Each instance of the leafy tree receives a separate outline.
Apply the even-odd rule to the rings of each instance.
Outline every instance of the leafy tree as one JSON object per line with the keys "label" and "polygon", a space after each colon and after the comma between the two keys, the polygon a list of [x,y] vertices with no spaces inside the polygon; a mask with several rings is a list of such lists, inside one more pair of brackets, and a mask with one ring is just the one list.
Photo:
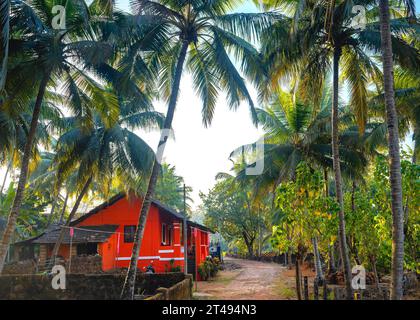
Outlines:
{"label": "leafy tree", "polygon": [[200,196],[203,202],[202,206],[205,213],[205,222],[207,225],[221,233],[225,240],[232,242],[240,238],[245,244],[250,257],[254,257],[254,244],[257,239],[260,225],[264,224],[263,218],[252,204],[251,191],[243,188],[232,179],[224,179],[220,181],[206,194],[200,193]]}
{"label": "leafy tree", "polygon": [[[46,215],[42,214],[45,210],[50,202],[49,195],[43,193],[36,189],[30,189],[30,191],[25,194],[22,207],[22,211],[17,220],[16,225],[16,229],[13,235],[13,240],[16,241],[27,239],[29,237],[37,235],[39,231],[45,229],[48,220]],[[12,182],[7,189],[5,194],[0,195],[0,217],[5,218],[10,210],[16,190],[14,185]]]}
{"label": "leafy tree", "polygon": [[317,277],[323,278],[322,269],[319,250],[318,243],[329,243],[334,240],[337,230],[337,218],[338,206],[332,197],[325,197],[323,189],[324,184],[322,171],[312,169],[306,162],[300,162],[296,169],[296,180],[280,183],[276,190],[276,206],[278,209],[273,218],[273,228],[272,245],[285,253],[294,253],[296,256],[296,283],[297,297],[301,300],[301,280],[300,267],[308,248],[312,246],[314,254]]}

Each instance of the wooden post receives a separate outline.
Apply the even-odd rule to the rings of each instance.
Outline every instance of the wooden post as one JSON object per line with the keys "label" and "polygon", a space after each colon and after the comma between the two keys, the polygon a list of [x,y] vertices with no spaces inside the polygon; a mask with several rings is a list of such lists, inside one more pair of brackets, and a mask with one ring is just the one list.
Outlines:
{"label": "wooden post", "polygon": [[301,285],[300,270],[299,261],[298,257],[296,257],[295,264],[295,272],[296,288],[297,298],[298,300],[302,300],[301,289]]}
{"label": "wooden post", "polygon": [[316,277],[314,280],[314,300],[318,300],[319,298],[319,281]]}
{"label": "wooden post", "polygon": [[42,244],[40,245],[39,258],[39,265],[43,267],[44,267],[47,259],[47,246],[46,244]]}
{"label": "wooden post", "polygon": [[308,283],[308,277],[306,276],[304,276],[304,298],[305,300],[309,300],[309,296]]}
{"label": "wooden post", "polygon": [[187,222],[186,203],[186,189],[185,184],[183,185],[184,209],[183,229],[183,238],[184,258],[184,274],[187,275],[188,273],[188,235]]}
{"label": "wooden post", "polygon": [[324,300],[328,300],[327,284],[327,282],[324,278],[323,285],[323,298]]}

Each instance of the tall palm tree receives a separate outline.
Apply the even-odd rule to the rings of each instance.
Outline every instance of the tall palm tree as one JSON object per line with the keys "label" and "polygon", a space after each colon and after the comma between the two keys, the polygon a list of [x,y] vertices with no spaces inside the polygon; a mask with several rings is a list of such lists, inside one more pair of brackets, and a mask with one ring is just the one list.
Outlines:
{"label": "tall palm tree", "polygon": [[7,73],[7,66],[9,46],[9,33],[10,27],[9,23],[10,19],[10,0],[0,0],[0,29],[2,30],[0,36],[0,93],[1,95],[5,85]]}
{"label": "tall palm tree", "polygon": [[[380,18],[380,27],[382,54],[384,93],[387,119],[388,133],[388,142],[390,166],[391,203],[393,220],[392,229],[392,269],[391,299],[400,300],[403,294],[403,282],[404,250],[404,217],[402,199],[401,169],[399,139],[397,111],[395,105],[394,78],[393,77],[393,50],[389,2],[388,0],[379,0]],[[415,16],[415,6],[413,1],[406,1],[409,15]]]}
{"label": "tall palm tree", "polygon": [[[332,61],[333,94],[331,113],[332,147],[333,163],[337,201],[340,207],[339,216],[339,233],[340,251],[345,271],[347,299],[352,299],[350,259],[346,242],[341,169],[339,147],[339,111],[338,107],[339,77],[343,78],[349,84],[350,92],[350,104],[354,111],[361,134],[367,121],[367,87],[370,81],[380,79],[380,71],[369,53],[375,53],[380,51],[380,36],[379,23],[375,15],[375,1],[359,1],[358,4],[365,6],[368,17],[373,17],[364,28],[351,27],[351,22],[355,14],[352,13],[353,1],[326,2],[320,1],[305,1],[304,10],[300,10],[299,20],[291,41],[285,25],[274,28],[272,34],[268,30],[265,36],[266,47],[265,52],[268,57],[274,80],[291,72],[297,72],[301,85],[301,92],[306,93],[312,99],[317,99]],[[394,21],[394,32],[391,40],[397,45],[394,54],[400,64],[406,67],[414,67],[418,65],[419,61],[417,50],[404,40],[404,33],[410,32],[410,25],[405,20]],[[331,17],[332,22],[326,21]],[[328,27],[331,22],[332,26]]]}
{"label": "tall palm tree", "polygon": [[[67,19],[66,30],[52,29],[52,7],[58,3],[52,0],[44,1],[32,0],[30,5],[20,0],[14,0],[11,7],[11,34],[9,60],[14,56],[16,61],[24,61],[24,63],[13,64],[14,67],[10,70],[6,88],[8,95],[2,103],[2,107],[7,108],[15,101],[29,101],[35,95],[36,97],[21,163],[19,179],[15,196],[10,212],[7,225],[0,244],[0,273],[3,268],[6,255],[22,201],[28,174],[28,167],[45,93],[48,86],[58,80],[62,80],[66,83],[64,90],[75,103],[80,106],[85,94],[97,94],[102,90],[94,86],[92,81],[86,76],[86,71],[101,67],[113,53],[113,47],[109,44],[97,41],[89,32],[88,9],[83,1],[73,0],[62,0],[62,4],[66,5],[67,10],[66,15]],[[89,116],[90,111],[80,109],[84,117]],[[77,88],[82,85],[85,90],[83,94]]]}
{"label": "tall palm tree", "polygon": [[[98,114],[94,119],[94,127],[89,129],[77,126],[77,118],[67,118],[63,120],[65,127],[72,128],[62,135],[58,141],[56,156],[54,160],[57,172],[57,185],[60,185],[60,181],[67,178],[72,172],[77,171],[77,179],[79,183],[78,194],[74,205],[68,217],[65,226],[70,225],[83,198],[87,193],[93,180],[104,189],[108,186],[109,182],[118,179],[124,181],[123,186],[126,188],[140,177],[145,177],[150,170],[154,154],[153,150],[138,136],[129,130],[141,128],[147,129],[154,128],[159,128],[163,122],[163,117],[160,113],[149,110],[141,110],[140,104],[120,102],[120,113],[105,119]],[[52,253],[52,264],[58,253],[59,248],[67,230],[62,228]]]}
{"label": "tall palm tree", "polygon": [[[324,90],[319,106],[302,102],[298,95],[284,92],[279,88],[272,98],[270,106],[263,109],[257,109],[258,119],[265,132],[264,139],[264,172],[260,176],[252,177],[254,185],[259,193],[265,193],[275,189],[280,182],[295,179],[297,166],[303,161],[324,171],[332,168],[331,153],[331,132],[330,127],[331,111],[331,95],[329,90]],[[361,176],[367,164],[366,156],[362,149],[354,141],[352,132],[347,130],[340,133],[340,138],[343,142],[340,146],[340,151],[342,155],[341,163],[347,175]],[[317,277],[321,279],[323,278],[316,234],[313,236],[314,255],[316,259]],[[245,170],[238,171],[237,179],[249,183],[249,178],[245,174]],[[255,144],[242,147],[235,152],[242,150],[251,150],[255,148]]]}
{"label": "tall palm tree", "polygon": [[[226,14],[233,6],[231,1],[226,0],[206,1],[201,0],[179,1],[166,0],[158,1],[134,0],[133,5],[139,15],[138,20],[141,28],[148,27],[154,31],[152,36],[150,32],[142,42],[134,44],[139,48],[144,49],[146,42],[150,43],[152,38],[159,39],[159,46],[155,46],[154,51],[150,56],[149,64],[153,72],[160,75],[160,86],[164,94],[169,97],[167,112],[163,129],[168,131],[171,127],[185,62],[187,63],[193,78],[193,85],[203,102],[202,111],[204,125],[208,125],[212,120],[219,89],[226,91],[229,105],[233,108],[237,107],[242,100],[247,101],[255,120],[254,104],[242,77],[229,56],[229,52],[233,53],[238,59],[244,73],[258,81],[260,66],[258,51],[248,42],[238,35],[245,35],[256,36],[260,30],[276,19],[276,14]],[[159,171],[159,161],[155,160],[150,177],[147,189],[143,199],[129,267],[122,292],[121,297],[127,299],[133,299],[137,264],[146,222]],[[167,135],[163,134],[157,149],[163,153],[167,139]]]}

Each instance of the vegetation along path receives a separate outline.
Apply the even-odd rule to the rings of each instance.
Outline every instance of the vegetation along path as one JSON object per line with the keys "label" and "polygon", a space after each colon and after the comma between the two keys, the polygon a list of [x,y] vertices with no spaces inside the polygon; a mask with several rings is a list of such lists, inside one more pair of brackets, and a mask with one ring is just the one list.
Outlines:
{"label": "vegetation along path", "polygon": [[267,263],[256,261],[229,258],[225,258],[225,269],[220,271],[216,277],[208,281],[197,282],[197,289],[194,293],[194,298],[202,300],[249,299],[267,300],[290,299],[294,299],[293,278],[288,277],[288,270],[281,265],[274,263]]}

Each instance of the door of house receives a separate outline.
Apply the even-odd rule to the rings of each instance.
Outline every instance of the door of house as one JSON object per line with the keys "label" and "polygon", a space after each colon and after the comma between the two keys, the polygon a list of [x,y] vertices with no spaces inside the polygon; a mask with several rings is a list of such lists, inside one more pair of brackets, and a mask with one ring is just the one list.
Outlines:
{"label": "door of house", "polygon": [[98,253],[97,250],[97,243],[81,243],[77,245],[77,255],[95,255]]}

